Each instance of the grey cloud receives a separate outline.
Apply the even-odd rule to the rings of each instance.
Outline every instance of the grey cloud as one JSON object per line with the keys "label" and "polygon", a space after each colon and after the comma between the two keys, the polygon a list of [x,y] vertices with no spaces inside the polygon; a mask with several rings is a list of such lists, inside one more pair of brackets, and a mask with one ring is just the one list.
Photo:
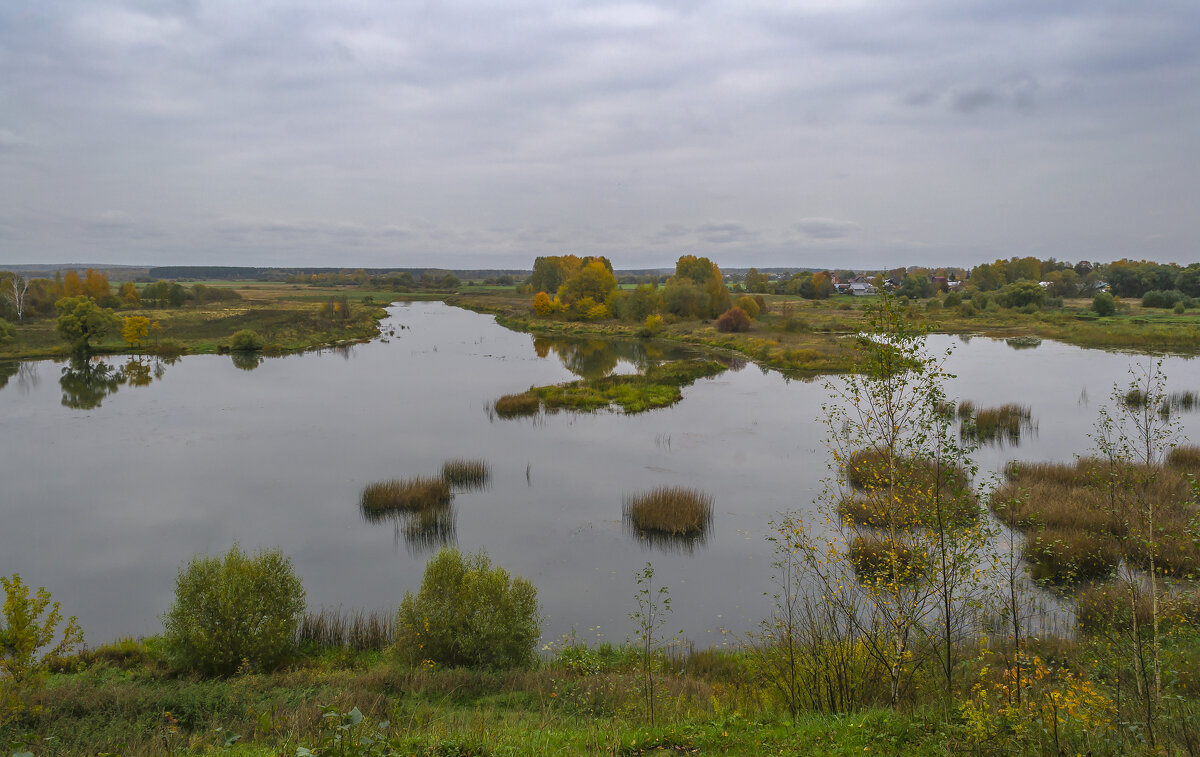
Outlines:
{"label": "grey cloud", "polygon": [[705,223],[697,227],[695,231],[698,238],[704,242],[722,245],[737,243],[746,243],[755,241],[758,234],[739,223],[733,222],[722,222],[720,223]]}
{"label": "grey cloud", "polygon": [[815,218],[805,218],[794,224],[794,228],[810,238],[818,240],[831,240],[845,238],[859,228],[858,224],[848,221],[826,218]]}

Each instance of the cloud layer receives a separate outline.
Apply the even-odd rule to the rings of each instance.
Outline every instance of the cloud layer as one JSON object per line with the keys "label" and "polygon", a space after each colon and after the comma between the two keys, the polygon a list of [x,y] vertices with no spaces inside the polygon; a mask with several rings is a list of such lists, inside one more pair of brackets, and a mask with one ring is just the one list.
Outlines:
{"label": "cloud layer", "polygon": [[528,266],[535,254],[606,253],[621,267],[663,266],[685,251],[708,254],[724,265],[874,266],[953,263],[1029,254],[1075,260],[1131,256],[1191,262],[1200,248],[1195,126],[1200,116],[1200,6],[1191,3],[1119,4],[1022,0],[882,2],[689,2],[455,1],[439,3],[78,0],[70,3],[11,3],[0,6],[0,262],[90,262],[485,267]]}

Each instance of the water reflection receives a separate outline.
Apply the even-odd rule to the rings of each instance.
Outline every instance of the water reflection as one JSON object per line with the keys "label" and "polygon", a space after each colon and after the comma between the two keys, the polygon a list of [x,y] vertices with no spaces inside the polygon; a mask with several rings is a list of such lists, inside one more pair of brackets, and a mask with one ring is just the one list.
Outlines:
{"label": "water reflection", "polygon": [[81,357],[73,357],[63,369],[59,381],[62,392],[62,405],[74,409],[89,410],[99,408],[105,398],[117,391],[123,382],[124,378],[120,370],[104,362]]}
{"label": "water reflection", "polygon": [[253,370],[261,364],[264,358],[260,352],[254,351],[240,351],[238,352],[231,352],[231,359],[234,366],[239,369],[249,371]]}
{"label": "water reflection", "polygon": [[[101,360],[77,356],[71,358],[67,365],[63,367],[59,380],[62,396],[61,405],[74,409],[89,410],[101,407],[104,399],[113,394],[123,385],[134,387],[144,387],[165,376],[166,366],[175,362],[178,358],[152,358],[130,357],[128,361],[119,367],[113,366]],[[36,373],[32,381],[36,384]]]}
{"label": "water reflection", "polygon": [[369,523],[391,523],[394,531],[394,542],[398,545],[403,539],[409,553],[416,556],[432,552],[443,546],[452,546],[456,544],[457,530],[457,515],[452,501],[414,510],[400,511],[373,510],[360,507],[361,516]]}
{"label": "water reflection", "polygon": [[711,530],[711,524],[706,524],[702,530],[696,533],[688,534],[665,534],[660,532],[637,529],[626,517],[623,522],[624,530],[637,539],[643,550],[656,550],[668,553],[688,555],[693,555],[698,548],[704,548],[707,544],[708,537]]}
{"label": "water reflection", "polygon": [[[540,336],[532,338],[536,354],[541,358],[547,358],[552,352],[567,370],[585,380],[599,379],[613,374],[621,363],[628,364],[639,373],[658,363],[695,356],[696,351],[680,346],[651,341],[592,339],[572,337],[547,337]],[[744,367],[745,361],[730,360],[738,362],[738,367]]]}
{"label": "water reflection", "polygon": [[19,373],[20,363],[16,361],[0,361],[0,389],[4,388],[12,377]]}

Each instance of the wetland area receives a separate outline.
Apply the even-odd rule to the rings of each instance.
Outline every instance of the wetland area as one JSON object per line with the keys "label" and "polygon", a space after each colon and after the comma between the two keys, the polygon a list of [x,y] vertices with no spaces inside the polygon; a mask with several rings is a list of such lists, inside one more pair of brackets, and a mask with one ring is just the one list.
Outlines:
{"label": "wetland area", "polygon": [[[497,398],[536,386],[638,372],[658,362],[703,355],[691,348],[654,342],[535,336],[502,328],[492,317],[429,301],[392,305],[378,339],[354,346],[250,361],[219,355],[191,355],[166,364],[107,356],[86,369],[44,360],[12,367],[0,392],[0,414],[9,444],[0,464],[6,507],[5,529],[0,530],[0,572],[33,575],[79,618],[92,643],[159,632],[159,615],[171,603],[176,568],[195,553],[221,553],[237,540],[243,548],[278,547],[293,560],[312,607],[393,611],[407,590],[416,590],[426,561],[440,543],[487,550],[495,562],[536,585],[544,613],[543,642],[574,632],[579,639],[622,641],[631,635],[636,570],[650,560],[674,599],[670,630],[702,647],[735,643],[770,613],[770,521],[783,510],[811,513],[830,469],[821,405],[829,399],[823,380],[800,381],[727,357],[728,370],[684,388],[682,402],[642,413],[563,411],[505,420],[492,411]],[[1068,462],[1087,451],[1098,410],[1144,356],[1084,349],[1046,340],[1032,349],[985,337],[929,336],[934,354],[950,348],[948,397],[988,408],[1015,402],[1031,409],[1031,424],[1016,441],[983,445],[976,456],[983,473],[999,471],[1009,459]],[[366,518],[358,505],[365,486],[374,482],[435,474],[452,459],[485,460],[491,473],[484,485],[460,489],[435,519]],[[623,501],[636,493],[675,486],[697,488],[712,497],[712,524],[697,539],[676,541],[641,538],[622,521]],[[1163,359],[1171,391],[1200,389],[1200,362],[1174,357]],[[1182,413],[1184,435],[1198,440],[1197,416]]]}

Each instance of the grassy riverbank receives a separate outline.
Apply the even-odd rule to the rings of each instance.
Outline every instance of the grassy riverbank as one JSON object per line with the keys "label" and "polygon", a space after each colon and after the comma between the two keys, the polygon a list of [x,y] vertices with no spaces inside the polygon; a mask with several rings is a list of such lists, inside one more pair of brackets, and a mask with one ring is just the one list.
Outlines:
{"label": "grassy riverbank", "polygon": [[[1191,355],[1200,354],[1200,312],[1190,311],[1179,314],[1127,302],[1115,316],[1097,317],[1087,300],[1066,300],[1062,307],[1025,313],[1015,309],[992,307],[979,311],[960,307],[942,307],[939,300],[912,302],[907,308],[935,333],[968,334],[998,338],[1033,337],[1052,339],[1082,347]],[[720,333],[713,322],[701,320],[676,320],[655,333],[656,338],[737,351],[759,364],[799,377],[854,371],[852,336],[864,329],[864,307],[876,298],[857,298],[847,295],[812,301],[785,295],[766,295],[766,310],[753,322],[750,330],[742,333]],[[582,335],[637,336],[643,327],[614,320],[580,321],[537,317],[531,312],[529,296],[500,292],[470,292],[447,297],[448,304],[498,316],[496,320],[507,327],[543,335]]]}
{"label": "grassy riverbank", "polygon": [[[246,329],[253,330],[263,339],[265,351],[272,353],[292,352],[378,337],[380,320],[387,314],[383,306],[396,299],[439,299],[445,295],[409,294],[357,288],[332,289],[270,282],[213,282],[205,285],[217,289],[232,289],[239,297],[163,308],[123,308],[115,312],[118,319],[144,315],[153,325],[142,349],[136,350],[123,340],[118,328],[93,344],[94,354],[121,354],[150,351],[203,354],[225,350],[233,333]],[[29,359],[62,357],[71,351],[57,333],[55,317],[31,318],[16,327],[16,339],[0,346],[0,359]],[[336,299],[339,308],[330,307]]]}

